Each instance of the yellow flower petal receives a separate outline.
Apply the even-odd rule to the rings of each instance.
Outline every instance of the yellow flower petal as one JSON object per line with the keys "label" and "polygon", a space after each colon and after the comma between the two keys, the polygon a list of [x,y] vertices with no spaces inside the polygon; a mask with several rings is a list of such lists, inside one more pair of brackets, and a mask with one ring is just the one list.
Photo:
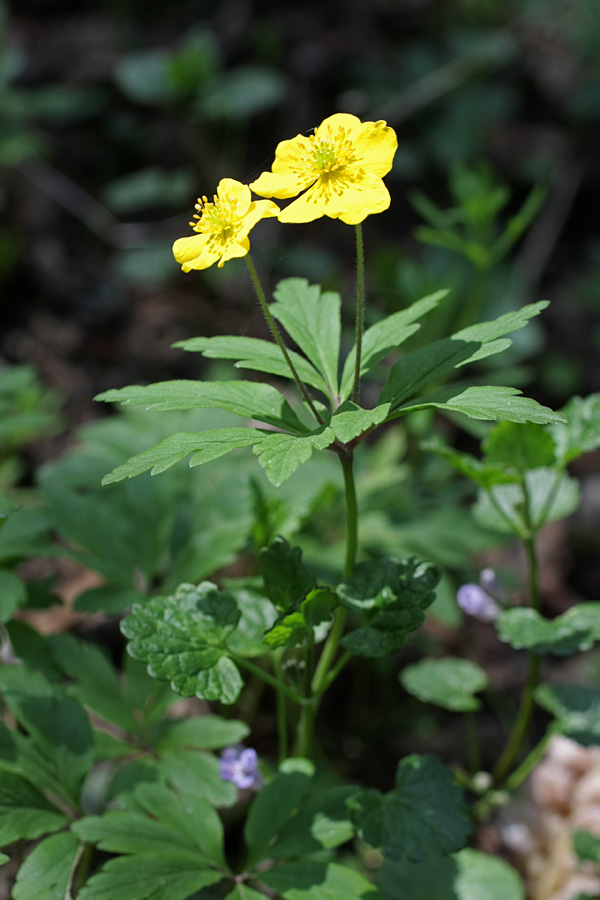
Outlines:
{"label": "yellow flower petal", "polygon": [[235,206],[237,215],[241,217],[245,215],[252,201],[250,190],[248,186],[230,178],[223,178],[219,183],[217,187],[217,197],[222,200]]}
{"label": "yellow flower petal", "polygon": [[218,267],[223,267],[224,263],[230,259],[243,257],[250,251],[250,243],[248,237],[238,242],[232,242],[228,244],[218,264]]}
{"label": "yellow flower petal", "polygon": [[362,164],[369,173],[381,177],[385,175],[391,170],[398,145],[397,137],[393,129],[387,126],[384,121],[364,123],[360,133],[356,138],[355,146],[358,165]]}
{"label": "yellow flower petal", "polygon": [[296,196],[309,185],[317,176],[315,175],[311,178],[304,175],[294,174],[281,174],[274,171],[272,172],[265,172],[260,175],[258,179],[250,184],[250,188],[257,194],[264,197],[274,197],[278,199],[288,199]]}
{"label": "yellow flower petal", "polygon": [[221,255],[220,251],[210,240],[210,235],[200,234],[190,237],[180,238],[173,243],[173,253],[176,261],[180,263],[184,272],[188,272],[194,269],[204,269],[209,267],[219,260]]}

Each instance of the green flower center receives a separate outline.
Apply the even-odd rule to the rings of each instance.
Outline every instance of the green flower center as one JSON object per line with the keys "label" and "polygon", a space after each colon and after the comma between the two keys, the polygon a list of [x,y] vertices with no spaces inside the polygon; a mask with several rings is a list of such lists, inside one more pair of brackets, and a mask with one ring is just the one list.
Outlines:
{"label": "green flower center", "polygon": [[217,238],[226,241],[234,235],[240,222],[237,213],[238,201],[232,196],[220,197],[214,195],[212,202],[205,196],[199,198],[195,206],[196,212],[193,217],[198,221],[189,223],[194,230],[201,233],[210,234]]}
{"label": "green flower center", "polygon": [[345,128],[339,127],[334,134],[329,128],[325,137],[310,136],[311,145],[311,163],[320,175],[329,174],[337,171],[346,166],[352,165],[356,160],[353,143],[347,136]]}

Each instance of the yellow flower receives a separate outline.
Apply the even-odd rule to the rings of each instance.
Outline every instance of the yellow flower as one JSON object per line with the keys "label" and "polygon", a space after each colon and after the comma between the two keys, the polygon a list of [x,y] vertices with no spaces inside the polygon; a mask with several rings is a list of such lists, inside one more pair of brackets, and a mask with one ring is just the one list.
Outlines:
{"label": "yellow flower", "polygon": [[232,179],[226,178],[219,182],[216,194],[210,202],[205,196],[197,201],[194,217],[197,221],[188,223],[198,234],[176,240],[173,246],[173,251],[175,258],[185,272],[195,269],[206,269],[218,261],[218,266],[222,267],[227,260],[246,255],[251,247],[248,238],[249,231],[264,217],[277,217],[280,208],[270,200],[252,201],[249,187]]}
{"label": "yellow flower", "polygon": [[345,223],[353,225],[360,223],[370,214],[382,212],[390,206],[390,196],[381,178],[390,171],[397,146],[396,133],[383,121],[363,123],[354,115],[339,113],[326,118],[310,136],[299,135],[278,145],[271,172],[265,172],[249,187],[263,197],[286,199],[302,194],[279,214],[279,222],[307,223],[323,215],[340,219]]}

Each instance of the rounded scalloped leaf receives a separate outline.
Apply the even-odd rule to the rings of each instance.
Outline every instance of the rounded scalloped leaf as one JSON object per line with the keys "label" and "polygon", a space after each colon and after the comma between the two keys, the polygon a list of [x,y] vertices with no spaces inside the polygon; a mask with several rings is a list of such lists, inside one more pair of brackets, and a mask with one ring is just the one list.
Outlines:
{"label": "rounded scalloped leaf", "polygon": [[499,638],[517,649],[526,649],[539,654],[549,653],[558,656],[569,655],[578,651],[589,650],[600,637],[600,602],[589,602],[576,605],[566,612],[552,620],[545,619],[535,610],[528,608],[515,608],[506,610],[497,618],[496,625]]}
{"label": "rounded scalloped leaf", "polygon": [[474,711],[480,708],[480,701],[473,695],[486,688],[488,680],[485,671],[471,660],[450,658],[435,660],[424,660],[416,664],[405,667],[398,677],[405,690],[423,702],[430,703],[448,710],[458,712]]}

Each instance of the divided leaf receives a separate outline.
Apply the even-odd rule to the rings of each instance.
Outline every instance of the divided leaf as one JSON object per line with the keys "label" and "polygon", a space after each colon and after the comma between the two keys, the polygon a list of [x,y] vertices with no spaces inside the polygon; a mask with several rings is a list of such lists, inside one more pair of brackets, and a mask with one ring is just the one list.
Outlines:
{"label": "divided leaf", "polygon": [[560,413],[556,413],[529,398],[521,396],[521,392],[517,388],[498,386],[478,386],[464,387],[457,385],[436,392],[415,398],[397,407],[390,419],[421,409],[436,408],[462,413],[477,420],[502,420],[518,423],[531,422],[541,424],[563,422],[565,417]]}
{"label": "divided leaf", "polygon": [[13,900],[54,900],[70,896],[69,890],[73,871],[80,853],[80,844],[73,834],[66,832],[48,837],[36,846],[19,869],[12,895]]}
{"label": "divided leaf", "polygon": [[260,874],[260,880],[273,889],[287,900],[383,900],[376,887],[361,874],[353,869],[333,862],[324,862],[313,860],[305,860],[287,863]]}
{"label": "divided leaf", "polygon": [[68,822],[68,818],[58,809],[35,787],[18,775],[2,772],[0,778],[0,846],[8,845],[21,838],[31,840],[35,839],[44,834],[59,830]]}
{"label": "divided leaf", "polygon": [[406,858],[418,862],[431,855],[448,854],[462,849],[471,831],[471,822],[462,789],[456,784],[451,770],[434,757],[414,754],[403,759],[398,765],[395,788],[386,794],[367,789],[348,800],[353,819],[364,841],[380,849],[386,859],[397,860]]}
{"label": "divided leaf", "polygon": [[297,469],[311,457],[314,449],[323,450],[335,441],[335,434],[331,428],[325,427],[305,436],[278,432],[267,434],[254,443],[253,453],[258,456],[258,462],[265,470],[267,477],[272,484],[278,487],[291,476],[295,473]]}
{"label": "divided leaf", "polygon": [[498,424],[491,432],[484,443],[486,462],[523,474],[530,470],[543,467],[552,467],[555,463],[555,443],[549,430],[534,424],[517,424],[511,421],[505,421]]}
{"label": "divided leaf", "polygon": [[487,675],[481,667],[468,659],[449,658],[426,660],[405,667],[400,674],[400,682],[408,692],[424,702],[433,704],[448,710],[458,712],[474,711],[480,708],[480,702],[474,695],[487,687]]}
{"label": "divided leaf", "polygon": [[525,478],[529,503],[529,526],[524,516],[524,495],[520,484],[501,484],[491,487],[489,491],[479,491],[476,503],[473,508],[473,513],[478,522],[488,528],[504,533],[524,533],[530,525],[535,532],[546,522],[564,518],[576,510],[580,500],[580,488],[577,480],[554,469],[540,468],[527,472]]}
{"label": "divided leaf", "polygon": [[557,424],[551,429],[557,448],[557,454],[561,463],[565,465],[582,454],[593,451],[600,446],[600,394],[596,393],[585,398],[575,397],[570,400],[563,410],[567,420],[566,424]]}

